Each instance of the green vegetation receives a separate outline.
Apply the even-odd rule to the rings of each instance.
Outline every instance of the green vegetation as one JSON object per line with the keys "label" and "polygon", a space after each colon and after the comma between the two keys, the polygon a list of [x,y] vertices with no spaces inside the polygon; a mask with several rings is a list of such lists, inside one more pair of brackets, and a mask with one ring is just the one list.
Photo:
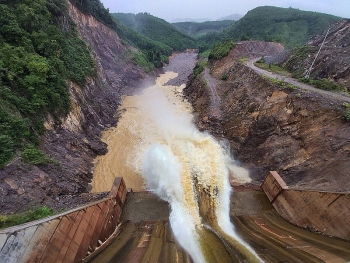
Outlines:
{"label": "green vegetation", "polygon": [[239,40],[245,38],[255,40],[262,40],[282,43],[287,50],[298,46],[304,45],[310,37],[323,32],[331,24],[342,19],[340,17],[314,12],[303,11],[291,8],[283,8],[268,6],[264,6],[262,7],[258,7],[250,11],[241,19],[224,31],[226,38],[230,38],[235,40]]}
{"label": "green vegetation", "polygon": [[223,33],[217,32],[213,32],[202,35],[196,38],[197,44],[199,51],[199,53],[201,53],[211,49],[217,44],[221,42],[223,42],[228,39]]}
{"label": "green vegetation", "polygon": [[345,108],[345,110],[343,116],[346,121],[350,121],[350,104],[346,102],[344,102],[343,105]]}
{"label": "green vegetation", "polygon": [[220,78],[220,79],[225,81],[226,79],[227,81],[228,75],[227,73],[223,73]]}
{"label": "green vegetation", "polygon": [[263,62],[261,61],[263,60],[258,60],[254,65],[265,70],[279,74],[285,76],[290,76],[291,74],[285,69],[275,64],[267,64]]}
{"label": "green vegetation", "polygon": [[342,85],[334,82],[334,81],[324,78],[319,79],[305,78],[299,78],[299,80],[303,82],[311,85],[324,90],[333,91],[346,91],[346,88]]}
{"label": "green vegetation", "polygon": [[[216,31],[201,35],[196,38],[200,53],[211,48],[218,43],[226,40],[243,41],[256,40],[278,42],[282,43],[286,49],[290,49],[296,47],[304,45],[309,38],[317,34],[321,34],[328,26],[334,22],[341,20],[341,18],[330,15],[314,12],[308,12],[290,8],[282,8],[276,7],[265,6],[258,7],[250,11],[242,18],[221,32]],[[183,28],[190,28],[191,24],[185,24]]]}
{"label": "green vegetation", "polygon": [[239,59],[240,62],[244,64],[250,59],[247,57],[243,57]]}
{"label": "green vegetation", "polygon": [[222,20],[220,21],[208,21],[199,23],[195,22],[184,22],[172,23],[172,25],[181,31],[189,36],[193,37],[197,37],[213,32],[221,32],[225,29],[231,26],[235,21],[231,20]]}
{"label": "green vegetation", "polygon": [[310,46],[302,46],[300,47],[294,48],[292,51],[292,55],[290,56],[288,60],[283,66],[286,69],[291,72],[292,72],[292,77],[297,78],[302,78],[305,74],[304,70],[298,65],[302,65],[304,61],[308,56],[311,53],[317,52],[317,48]]}
{"label": "green vegetation", "polygon": [[278,87],[280,89],[287,89],[285,88],[292,89],[296,89],[296,86],[292,84],[290,84],[286,82],[282,79],[275,78],[266,76],[262,77]]}
{"label": "green vegetation", "polygon": [[52,162],[52,160],[46,156],[43,152],[34,146],[30,145],[27,148],[22,151],[22,154],[21,154],[24,161],[24,162],[36,165],[41,164],[47,164],[51,162]]}
{"label": "green vegetation", "polygon": [[208,60],[206,59],[202,59],[204,60],[199,61],[196,65],[193,71],[194,78],[195,77],[199,75],[199,74],[203,72],[204,68],[207,66],[208,62]]}
{"label": "green vegetation", "polygon": [[209,56],[211,51],[209,48],[208,50],[207,50],[203,52],[198,54],[199,58],[203,58],[208,59]]}
{"label": "green vegetation", "polygon": [[114,16],[122,23],[126,26],[151,39],[166,45],[176,51],[180,51],[189,48],[194,48],[196,47],[194,39],[185,34],[181,32],[176,28],[172,25],[164,20],[153,16],[147,13],[131,14],[120,13],[116,13],[112,15]]}
{"label": "green vegetation", "polygon": [[[86,77],[95,74],[94,64],[86,45],[78,36],[72,21],[68,21],[69,26],[62,30],[61,26],[62,16],[66,17],[67,7],[65,1],[55,0],[18,0],[0,4],[0,134],[0,169],[19,151],[25,149],[29,145],[39,146],[39,137],[44,131],[43,121],[48,112],[58,122],[60,117],[68,113],[70,105],[68,87],[66,80],[70,80],[80,85],[84,84]],[[29,157],[28,162],[33,161]]]}
{"label": "green vegetation", "polygon": [[69,0],[72,4],[76,6],[82,13],[87,14],[94,16],[97,20],[103,23],[109,27],[112,28],[116,29],[117,26],[115,22],[110,14],[108,9],[104,8],[104,7],[100,0]]}
{"label": "green vegetation", "polygon": [[147,55],[142,52],[135,52],[133,56],[133,61],[147,72],[151,72],[154,68],[154,64],[148,61],[150,60],[147,59]]}
{"label": "green vegetation", "polygon": [[[125,43],[138,48],[144,55],[138,55],[137,54],[135,60],[134,58],[135,63],[140,63],[139,65],[147,70],[153,67],[160,67],[167,62],[167,58],[172,52],[172,48],[167,45],[151,39],[150,38],[139,33],[129,27],[124,25],[110,13],[108,9],[105,9],[102,3],[98,0],[68,0],[73,4],[83,13],[92,15],[98,20],[117,32],[118,34]],[[146,68],[144,61],[145,57],[148,60]],[[150,67],[149,63],[154,65]],[[143,58],[139,57],[143,56]]]}
{"label": "green vegetation", "polygon": [[234,41],[228,40],[227,41],[216,44],[211,51],[209,55],[209,59],[212,59],[219,60],[224,57],[228,55],[231,49],[235,46],[233,42]]}
{"label": "green vegetation", "polygon": [[0,215],[0,228],[5,228],[37,220],[50,216],[54,215],[55,214],[53,210],[52,209],[45,206],[43,206],[33,210],[29,210],[25,212],[20,214],[6,215]]}

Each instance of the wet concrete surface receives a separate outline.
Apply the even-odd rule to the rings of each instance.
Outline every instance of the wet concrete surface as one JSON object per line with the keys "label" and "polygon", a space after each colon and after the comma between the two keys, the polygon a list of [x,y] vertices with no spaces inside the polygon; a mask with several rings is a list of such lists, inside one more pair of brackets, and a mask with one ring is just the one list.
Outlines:
{"label": "wet concrete surface", "polygon": [[234,193],[231,199],[231,219],[238,233],[256,252],[262,258],[267,262],[346,262],[350,261],[350,243],[340,239],[324,236],[298,227],[291,224],[281,217],[277,213],[269,202],[265,194],[262,192],[254,190],[255,191],[246,191]]}
{"label": "wet concrete surface", "polygon": [[109,245],[105,250],[89,262],[94,263],[122,263],[127,262],[131,263],[142,262],[160,262],[158,263],[169,262],[189,263],[193,262],[187,253],[177,244],[170,227],[168,218],[170,213],[168,203],[161,200],[153,194],[148,192],[138,192],[136,193],[130,192],[127,197],[126,204],[123,210],[122,218],[123,222],[121,232],[114,242]]}
{"label": "wet concrete surface", "polygon": [[[321,235],[292,225],[278,215],[263,192],[255,190],[236,190],[232,195],[230,212],[231,218],[237,232],[256,252],[265,262],[329,262],[333,263],[350,261],[350,244],[346,241]],[[177,244],[171,231],[168,219],[169,213],[169,205],[150,193],[138,192],[140,193],[128,193],[127,202],[121,218],[125,221],[121,226],[122,230],[120,234],[111,245],[91,261],[100,263],[109,262],[192,262],[187,253]]]}

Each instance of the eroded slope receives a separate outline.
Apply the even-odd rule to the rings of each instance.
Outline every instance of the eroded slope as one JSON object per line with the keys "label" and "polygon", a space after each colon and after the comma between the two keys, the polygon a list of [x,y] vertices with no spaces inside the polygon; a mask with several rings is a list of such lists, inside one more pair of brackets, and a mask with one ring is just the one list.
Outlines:
{"label": "eroded slope", "polygon": [[[276,170],[285,180],[289,186],[321,189],[331,191],[348,191],[350,187],[348,179],[350,148],[350,126],[342,117],[344,109],[341,102],[335,101],[330,97],[290,88],[260,76],[240,62],[238,58],[254,56],[253,52],[244,52],[244,50],[250,50],[251,42],[243,42],[245,49],[236,44],[243,52],[239,52],[235,47],[225,59],[212,63],[211,73],[217,80],[216,90],[220,98],[221,119],[213,116],[210,111],[210,91],[203,73],[189,83],[185,91],[187,96],[193,104],[197,117],[197,125],[202,129],[210,130],[216,137],[228,142],[235,157],[242,162],[243,166],[247,167],[258,184],[270,170]],[[227,81],[218,80],[223,73],[227,74]],[[257,53],[261,54],[261,49],[256,49]]]}
{"label": "eroded slope", "polygon": [[121,95],[129,93],[139,85],[141,79],[145,77],[143,71],[127,59],[128,47],[124,45],[118,35],[112,30],[91,16],[82,14],[74,6],[69,3],[69,13],[63,15],[60,20],[62,29],[73,26],[69,22],[69,16],[74,20],[80,37],[89,45],[91,53],[94,59],[97,72],[96,76],[88,79],[86,85],[82,87],[70,82],[71,111],[61,124],[55,123],[49,115],[45,124],[47,131],[42,137],[43,144],[42,149],[56,162],[45,166],[41,165],[37,166],[24,164],[20,158],[15,159],[0,172],[0,213],[14,212],[28,209],[29,207],[43,204],[58,207],[75,206],[77,202],[88,202],[94,197],[86,194],[89,190],[89,183],[92,177],[93,160],[95,156],[106,153],[107,149],[106,145],[100,141],[100,131],[116,122],[115,112],[120,102]]}

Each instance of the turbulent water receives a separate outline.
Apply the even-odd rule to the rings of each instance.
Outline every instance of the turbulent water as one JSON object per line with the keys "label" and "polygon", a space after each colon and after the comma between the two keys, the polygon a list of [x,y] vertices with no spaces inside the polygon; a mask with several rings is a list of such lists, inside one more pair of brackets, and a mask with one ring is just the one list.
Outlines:
{"label": "turbulent water", "polygon": [[144,90],[141,94],[124,98],[122,108],[122,117],[117,127],[106,133],[103,139],[109,144],[109,153],[105,156],[98,159],[96,165],[93,186],[94,191],[106,191],[105,187],[110,187],[115,176],[123,176],[127,186],[137,190],[144,188],[153,191],[161,198],[169,202],[171,207],[170,224],[177,241],[186,249],[195,262],[252,262],[261,262],[256,253],[237,236],[229,217],[230,197],[231,189],[229,179],[242,183],[250,180],[247,172],[235,164],[225,147],[208,134],[198,131],[192,122],[191,106],[180,96],[183,86],[179,87],[163,86],[170,79],[176,77],[176,73],[169,72],[158,77],[155,85]]}

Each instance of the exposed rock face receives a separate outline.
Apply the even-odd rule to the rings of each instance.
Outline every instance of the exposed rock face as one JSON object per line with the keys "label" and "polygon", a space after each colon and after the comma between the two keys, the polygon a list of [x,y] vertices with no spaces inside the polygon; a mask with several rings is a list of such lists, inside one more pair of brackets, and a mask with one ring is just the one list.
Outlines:
{"label": "exposed rock face", "polygon": [[[350,124],[342,119],[343,107],[340,103],[322,95],[287,88],[283,89],[271,81],[260,76],[240,62],[237,58],[246,57],[251,54],[241,53],[237,56],[237,50],[232,50],[228,57],[213,64],[211,75],[217,78],[216,90],[220,98],[221,118],[216,118],[210,111],[210,91],[203,73],[189,82],[185,90],[186,95],[193,104],[197,116],[196,123],[202,129],[208,130],[215,136],[229,142],[233,156],[249,169],[256,183],[260,183],[269,170],[277,170],[289,186],[334,191],[350,191],[349,177],[350,165]],[[227,73],[227,81],[218,80],[223,73]],[[251,45],[247,41],[244,45]]]}
{"label": "exposed rock face", "polygon": [[289,70],[294,71],[300,70],[304,72],[310,68],[325,38],[324,44],[320,51],[311,71],[311,78],[328,78],[338,83],[343,84],[350,92],[350,19],[345,19],[335,23],[330,26],[328,35],[325,40],[327,30],[321,35],[310,38],[306,45],[307,49],[305,56],[300,59],[295,59],[294,53],[292,52],[290,57],[288,57],[281,63],[288,68]]}
{"label": "exposed rock face", "polygon": [[[106,153],[107,147],[100,139],[100,131],[114,124],[117,120],[114,114],[120,102],[121,95],[131,93],[146,76],[143,71],[125,58],[125,53],[129,50],[123,44],[115,32],[92,17],[81,13],[69,2],[69,14],[76,23],[79,34],[89,46],[96,65],[97,73],[96,77],[88,79],[84,88],[70,82],[71,111],[60,125],[54,123],[49,115],[45,124],[47,131],[42,138],[43,142],[42,148],[48,155],[59,163],[46,166],[36,166],[24,164],[17,158],[0,172],[0,209],[1,213],[15,212],[21,210],[25,210],[32,205],[44,204],[51,205],[55,203],[56,208],[66,202],[67,196],[75,196],[88,191],[92,176],[93,160],[96,155]],[[87,195],[85,199],[79,198],[78,202],[85,202],[91,200],[92,196]],[[74,199],[71,199],[72,206],[76,205]]]}

